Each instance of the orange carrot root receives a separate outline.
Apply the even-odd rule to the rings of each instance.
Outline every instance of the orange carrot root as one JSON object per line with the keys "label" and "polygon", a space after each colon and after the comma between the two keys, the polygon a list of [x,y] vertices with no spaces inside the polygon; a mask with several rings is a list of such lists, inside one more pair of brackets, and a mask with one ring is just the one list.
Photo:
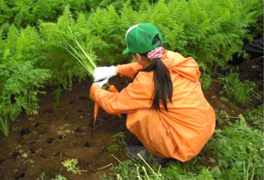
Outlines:
{"label": "orange carrot root", "polygon": [[95,125],[97,117],[99,110],[99,104],[95,102],[94,109],[94,128],[95,126]]}
{"label": "orange carrot root", "polygon": [[[99,104],[95,102],[94,109],[94,122],[93,126],[95,127],[96,122],[98,113],[99,112],[99,108],[100,108]],[[108,89],[109,92],[114,92],[118,93],[119,92],[117,88],[113,85],[110,85]],[[118,117],[122,118],[121,114],[117,114]]]}

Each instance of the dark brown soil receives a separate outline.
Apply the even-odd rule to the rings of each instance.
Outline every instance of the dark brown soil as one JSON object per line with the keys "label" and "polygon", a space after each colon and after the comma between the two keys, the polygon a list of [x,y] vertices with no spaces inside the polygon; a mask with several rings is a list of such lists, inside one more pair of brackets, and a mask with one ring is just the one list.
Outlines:
{"label": "dark brown soil", "polygon": [[[107,169],[100,171],[95,170],[111,163],[116,165],[117,162],[105,148],[111,145],[111,136],[120,131],[127,132],[125,125],[125,120],[121,119],[116,116],[109,115],[102,110],[99,113],[96,128],[94,129],[90,126],[93,122],[93,103],[89,98],[89,89],[91,82],[87,80],[81,84],[75,83],[70,91],[63,91],[61,98],[61,104],[59,107],[55,105],[53,92],[54,88],[46,88],[47,94],[40,97],[40,107],[38,116],[28,116],[22,113],[16,122],[12,122],[10,135],[7,138],[0,134],[0,179],[7,180],[31,180],[40,178],[41,173],[45,172],[45,179],[50,179],[55,177],[56,173],[60,173],[69,179],[80,180],[94,180],[99,179],[97,173],[111,173]],[[229,106],[223,103],[219,100],[220,96],[218,93],[221,88],[219,84],[213,84],[210,89],[205,91],[206,98],[215,109],[224,110],[231,115],[236,115],[242,113],[253,105],[246,107]],[[72,158],[78,158],[79,162],[78,167],[83,170],[88,170],[80,175],[74,175],[66,171],[62,164],[63,161]],[[120,91],[128,82],[126,79],[122,79],[115,78],[112,83],[116,85]],[[124,150],[114,155],[121,160],[127,159]]]}
{"label": "dark brown soil", "polygon": [[[112,144],[111,140],[111,136],[118,132],[126,130],[125,125],[125,120],[117,117],[106,114],[102,109],[99,113],[95,130],[92,128],[93,118],[93,103],[89,98],[89,88],[92,83],[87,81],[80,84],[74,83],[72,90],[63,92],[61,98],[61,104],[58,108],[53,101],[54,97],[52,93],[54,89],[50,88],[46,90],[47,94],[41,97],[39,113],[37,116],[29,116],[22,114],[17,121],[12,123],[10,135],[7,138],[0,134],[0,179],[5,180],[22,179],[27,180],[39,178],[42,172],[46,174],[45,179],[49,179],[54,178],[56,173],[64,174],[69,179],[91,179],[89,180],[98,179],[97,173],[96,169],[107,165],[111,163],[116,164],[116,161],[106,149],[106,147]],[[89,171],[78,175],[73,175],[65,170],[62,165],[63,160],[73,158],[78,158],[80,169]],[[125,153],[121,152],[115,155],[122,160],[125,158]]]}

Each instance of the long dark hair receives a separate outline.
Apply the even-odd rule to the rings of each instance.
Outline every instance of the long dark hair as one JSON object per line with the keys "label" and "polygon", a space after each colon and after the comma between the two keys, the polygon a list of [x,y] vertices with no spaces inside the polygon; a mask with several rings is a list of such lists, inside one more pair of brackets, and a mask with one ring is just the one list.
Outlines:
{"label": "long dark hair", "polygon": [[[138,72],[142,71],[145,72],[149,72],[153,70],[154,73],[153,74],[154,85],[155,89],[153,95],[152,109],[156,110],[160,110],[160,100],[162,100],[162,102],[166,111],[168,111],[167,104],[167,97],[172,104],[172,98],[173,88],[171,79],[170,74],[168,69],[164,64],[161,59],[153,59],[150,65],[138,71]],[[157,37],[155,37],[153,41],[153,45],[154,44],[160,39]],[[143,56],[147,57],[147,53],[144,53],[139,55]],[[135,78],[136,76],[139,73],[136,73]]]}

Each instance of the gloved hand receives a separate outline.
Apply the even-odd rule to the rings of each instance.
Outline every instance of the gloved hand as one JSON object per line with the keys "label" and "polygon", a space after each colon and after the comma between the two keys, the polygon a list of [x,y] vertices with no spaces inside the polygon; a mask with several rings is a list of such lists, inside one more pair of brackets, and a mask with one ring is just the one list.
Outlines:
{"label": "gloved hand", "polygon": [[94,78],[94,82],[97,82],[102,80],[109,79],[112,77],[117,75],[117,67],[115,66],[111,66],[109,67],[105,66],[103,67],[99,67],[95,68],[93,76]]}
{"label": "gloved hand", "polygon": [[102,86],[108,82],[108,79],[104,79],[104,80],[98,82],[94,82],[94,84],[96,84],[100,86],[101,89],[102,87]]}

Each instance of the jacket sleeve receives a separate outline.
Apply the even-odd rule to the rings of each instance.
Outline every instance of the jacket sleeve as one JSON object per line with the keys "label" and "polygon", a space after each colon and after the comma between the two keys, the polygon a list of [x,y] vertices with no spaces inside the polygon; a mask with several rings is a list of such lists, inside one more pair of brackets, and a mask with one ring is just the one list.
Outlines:
{"label": "jacket sleeve", "polygon": [[122,77],[124,77],[133,78],[136,73],[137,71],[138,73],[138,70],[142,69],[142,66],[139,64],[135,62],[136,63],[132,63],[121,65],[116,66],[118,67],[118,74]]}
{"label": "jacket sleeve", "polygon": [[151,106],[151,100],[149,96],[144,90],[146,88],[143,88],[141,83],[135,79],[133,83],[131,83],[119,93],[115,93],[103,90],[98,85],[94,84],[91,86],[90,91],[90,98],[94,101],[98,103],[100,107],[110,114],[112,114],[127,113],[137,109],[148,108],[152,107]]}

